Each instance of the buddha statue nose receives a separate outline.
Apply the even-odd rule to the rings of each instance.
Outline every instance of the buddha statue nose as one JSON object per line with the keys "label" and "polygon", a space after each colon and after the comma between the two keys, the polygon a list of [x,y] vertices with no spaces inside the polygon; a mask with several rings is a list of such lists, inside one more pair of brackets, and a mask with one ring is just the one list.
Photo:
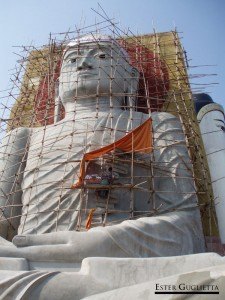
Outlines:
{"label": "buddha statue nose", "polygon": [[85,58],[84,59],[83,58],[81,62],[80,60],[80,64],[79,62],[77,68],[78,71],[83,70],[91,69],[93,68],[91,63],[90,60],[91,59]]}

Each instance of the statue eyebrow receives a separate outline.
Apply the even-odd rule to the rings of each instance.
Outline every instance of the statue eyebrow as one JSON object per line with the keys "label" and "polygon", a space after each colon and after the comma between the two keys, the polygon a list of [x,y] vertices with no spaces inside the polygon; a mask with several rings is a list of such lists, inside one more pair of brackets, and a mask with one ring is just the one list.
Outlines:
{"label": "statue eyebrow", "polygon": [[72,52],[67,55],[65,55],[64,59],[67,59],[75,54],[78,55],[83,54],[81,53],[85,51],[83,50],[90,50],[91,55],[92,54],[100,50],[101,51],[106,51],[107,53],[111,53],[111,50],[115,50],[112,48],[108,49],[108,47],[100,45],[97,45],[99,46],[93,49],[92,47],[83,47],[75,48],[73,52]]}
{"label": "statue eyebrow", "polygon": [[64,60],[70,58],[71,56],[78,55],[82,54],[81,51],[78,51],[76,50],[72,52],[67,55],[65,55]]}
{"label": "statue eyebrow", "polygon": [[[78,49],[70,53],[63,58],[63,60],[67,60],[74,57],[75,56],[81,56],[85,53],[84,49]],[[94,54],[100,52],[98,51],[103,51],[107,53],[107,54],[111,54],[111,49],[107,49],[109,48],[102,46],[104,47],[99,47],[94,49],[89,48],[89,49],[87,48],[88,51],[90,49],[89,54],[90,55],[96,55]]]}
{"label": "statue eyebrow", "polygon": [[223,123],[225,126],[225,122],[223,120],[219,119],[214,119],[215,121],[219,121]]}

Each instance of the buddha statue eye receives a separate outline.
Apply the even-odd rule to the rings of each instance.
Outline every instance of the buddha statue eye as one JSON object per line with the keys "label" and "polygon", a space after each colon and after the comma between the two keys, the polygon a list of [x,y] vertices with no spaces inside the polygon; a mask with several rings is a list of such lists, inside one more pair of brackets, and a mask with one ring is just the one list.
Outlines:
{"label": "buddha statue eye", "polygon": [[77,60],[77,58],[71,58],[69,61],[69,63],[75,63]]}
{"label": "buddha statue eye", "polygon": [[[218,124],[215,125],[220,128],[224,133],[225,131],[225,124],[224,120],[219,119],[215,119],[213,120],[221,122]],[[222,122],[223,124],[224,125],[221,124]]]}
{"label": "buddha statue eye", "polygon": [[215,125],[219,128],[224,132],[225,132],[225,127],[221,125]]}
{"label": "buddha statue eye", "polygon": [[106,54],[104,53],[99,53],[98,56],[99,59],[105,59],[106,58]]}

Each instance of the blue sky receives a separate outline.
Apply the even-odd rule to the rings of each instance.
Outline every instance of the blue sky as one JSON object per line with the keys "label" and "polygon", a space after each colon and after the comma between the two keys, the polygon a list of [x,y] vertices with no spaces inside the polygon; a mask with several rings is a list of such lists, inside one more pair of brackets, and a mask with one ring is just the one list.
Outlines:
{"label": "blue sky", "polygon": [[[200,79],[196,78],[192,78],[193,87],[202,87],[198,85],[210,83],[210,86],[205,86],[204,92],[208,92],[215,101],[225,106],[225,89],[224,85],[225,73],[225,61],[224,57],[225,41],[225,36],[224,32],[225,24],[225,0],[98,0],[6,0],[0,0],[0,35],[1,39],[0,54],[0,91],[4,90],[8,88],[10,76],[18,58],[13,52],[17,52],[17,48],[11,47],[17,45],[40,45],[48,43],[49,32],[63,32],[80,24],[81,20],[85,20],[85,25],[91,25],[99,18],[90,8],[98,9],[97,1],[101,4],[110,17],[114,17],[120,23],[120,27],[125,28],[129,27],[133,32],[142,34],[151,33],[154,26],[158,32],[173,30],[175,25],[180,34],[183,45],[187,52],[188,58],[191,59],[190,64],[194,66],[201,65],[211,65],[210,67],[192,68],[188,71],[192,74],[217,74],[217,76],[211,75]],[[4,93],[0,92],[0,98]]]}

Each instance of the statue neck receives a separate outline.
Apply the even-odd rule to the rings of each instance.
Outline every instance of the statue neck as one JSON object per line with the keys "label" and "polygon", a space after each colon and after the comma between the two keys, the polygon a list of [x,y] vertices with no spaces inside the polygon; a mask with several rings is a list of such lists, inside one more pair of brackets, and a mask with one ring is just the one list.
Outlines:
{"label": "statue neck", "polygon": [[74,102],[64,102],[65,114],[65,118],[69,118],[74,117],[75,114],[77,118],[80,114],[81,117],[86,115],[89,116],[96,114],[99,118],[99,116],[111,113],[115,113],[117,111],[121,111],[121,106],[122,100],[119,98],[112,98],[110,101],[109,97],[102,98],[104,97],[99,98],[95,97],[96,98],[87,98],[79,99]]}

